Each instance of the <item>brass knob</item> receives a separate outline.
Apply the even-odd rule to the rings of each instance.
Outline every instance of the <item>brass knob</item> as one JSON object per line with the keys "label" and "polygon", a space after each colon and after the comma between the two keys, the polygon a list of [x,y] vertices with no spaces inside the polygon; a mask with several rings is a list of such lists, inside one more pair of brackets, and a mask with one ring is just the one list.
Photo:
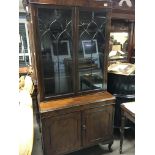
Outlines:
{"label": "brass knob", "polygon": [[86,125],[82,125],[83,130],[86,130]]}

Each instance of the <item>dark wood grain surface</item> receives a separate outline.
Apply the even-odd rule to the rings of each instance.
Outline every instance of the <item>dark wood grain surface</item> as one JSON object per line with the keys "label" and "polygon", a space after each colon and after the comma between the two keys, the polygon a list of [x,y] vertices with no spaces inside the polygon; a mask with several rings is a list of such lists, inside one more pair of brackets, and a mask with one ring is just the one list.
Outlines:
{"label": "dark wood grain surface", "polygon": [[85,146],[96,143],[100,141],[103,141],[112,138],[112,134],[113,116],[113,105],[106,105],[108,106],[94,108],[90,109],[84,110],[82,119],[83,123],[82,121],[83,127],[82,125],[83,133],[83,145]]}
{"label": "dark wood grain surface", "polygon": [[98,92],[100,93],[95,93],[82,96],[66,98],[64,99],[52,100],[44,102],[41,102],[39,106],[40,110],[40,112],[53,111],[55,110],[67,108],[76,106],[85,105],[90,103],[94,103],[101,102],[109,100],[113,100],[116,98],[109,93],[107,92]]}
{"label": "dark wood grain surface", "polygon": [[79,149],[81,146],[81,113],[79,112],[74,112],[76,113],[71,113],[64,115],[60,115],[55,117],[51,117],[43,121],[43,133],[44,147],[44,151],[46,155],[58,155],[73,151],[74,150]]}
{"label": "dark wood grain surface", "polygon": [[112,6],[111,3],[111,2],[104,0],[97,0],[99,1],[95,0],[29,0],[30,3],[38,4],[42,4],[49,5],[49,4],[56,5],[60,5],[67,6],[65,5],[72,6],[78,6],[91,7],[104,8],[108,8]]}
{"label": "dark wood grain surface", "polygon": [[114,107],[115,99],[110,93],[106,92],[100,92],[98,93],[94,93],[92,94],[75,97],[60,99],[53,101],[41,102],[40,107],[42,113],[41,114],[42,129],[44,153],[47,155],[61,155],[75,151],[84,148],[98,144],[100,141],[104,144],[109,144],[109,151],[111,150],[110,148],[113,142],[113,127]]}

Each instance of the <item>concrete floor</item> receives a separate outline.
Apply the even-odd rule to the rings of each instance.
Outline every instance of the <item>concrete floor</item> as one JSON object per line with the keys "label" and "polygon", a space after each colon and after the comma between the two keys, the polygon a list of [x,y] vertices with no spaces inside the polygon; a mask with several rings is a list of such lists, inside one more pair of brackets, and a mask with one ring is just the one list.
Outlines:
{"label": "concrete floor", "polygon": [[[102,145],[102,144],[85,149],[72,153],[68,154],[69,155],[119,155],[120,136],[119,130],[117,129],[114,130],[114,135],[115,139],[113,144],[112,146],[112,150],[114,151],[110,152],[108,150],[108,145]],[[134,131],[130,129],[126,130],[125,131],[125,132],[123,144],[123,155],[135,155],[135,138]],[[41,140],[41,135],[39,131],[38,124],[37,125],[36,121],[34,117],[34,142],[33,146],[32,155],[43,155]]]}

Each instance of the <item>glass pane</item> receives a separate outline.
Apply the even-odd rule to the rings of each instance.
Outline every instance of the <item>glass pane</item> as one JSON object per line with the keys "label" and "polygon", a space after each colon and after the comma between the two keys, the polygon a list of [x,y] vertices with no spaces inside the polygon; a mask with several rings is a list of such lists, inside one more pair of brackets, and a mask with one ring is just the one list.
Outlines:
{"label": "glass pane", "polygon": [[72,64],[72,31],[71,33],[72,27],[72,20],[71,16],[72,12],[70,9],[55,9],[40,8],[39,7],[38,12],[39,21],[38,19],[40,36],[41,48],[42,64],[43,68],[44,88],[45,97],[46,96],[50,96],[69,93],[73,92],[72,70],[69,65]]}
{"label": "glass pane", "polygon": [[79,50],[78,54],[79,72],[79,87],[81,91],[86,90],[98,89],[102,89],[104,88],[103,83],[103,71],[104,61],[105,41],[105,37],[106,17],[106,13],[103,11],[80,11],[79,30]]}

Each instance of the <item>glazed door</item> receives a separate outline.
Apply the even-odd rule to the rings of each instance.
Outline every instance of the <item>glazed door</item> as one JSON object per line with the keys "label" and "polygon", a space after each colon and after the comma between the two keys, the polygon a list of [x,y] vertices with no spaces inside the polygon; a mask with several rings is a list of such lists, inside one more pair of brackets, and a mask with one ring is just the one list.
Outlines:
{"label": "glazed door", "polygon": [[107,140],[111,138],[112,138],[113,120],[113,106],[111,105],[106,105],[106,106],[90,109],[83,112],[82,128],[83,134],[83,145],[85,146],[93,144],[103,140]]}
{"label": "glazed door", "polygon": [[91,9],[87,10],[81,8],[79,11],[79,15],[78,34],[78,56],[77,54],[78,61],[78,65],[77,63],[78,69],[78,76],[77,76],[79,83],[78,87],[79,91],[84,91],[101,90],[105,90],[106,88],[106,73],[105,73],[107,69],[105,68],[106,64],[106,44],[108,39],[107,38],[106,32],[107,20],[107,12],[104,10],[95,10]]}
{"label": "glazed door", "polygon": [[42,5],[40,6],[36,6],[34,15],[36,20],[36,25],[37,29],[33,28],[36,34],[36,58],[37,66],[38,84],[39,84],[38,88],[40,96],[41,101],[52,98],[56,98],[70,96],[84,92],[92,91],[92,92],[100,90],[106,90],[107,86],[106,82],[107,74],[107,66],[108,36],[108,30],[107,28],[109,24],[108,10],[104,9],[100,9],[79,7],[50,6],[49,6]]}
{"label": "glazed door", "polygon": [[[68,7],[69,8],[49,7],[39,7],[38,10],[38,19],[37,17],[38,25],[39,36],[40,48],[40,57],[42,72],[42,80],[41,82],[43,83],[41,88],[45,97],[48,98],[52,96],[55,96],[63,94],[68,94],[73,93],[73,74],[70,72],[66,72],[65,60],[68,59],[72,62],[73,61],[72,40],[72,9]],[[67,81],[70,81],[70,85],[68,85]]]}
{"label": "glazed door", "polygon": [[48,118],[44,119],[42,123],[43,131],[44,154],[47,155],[54,155],[63,154],[71,151],[72,150],[79,149],[81,145],[81,114],[80,112],[77,112],[73,113],[62,115],[56,117]]}

